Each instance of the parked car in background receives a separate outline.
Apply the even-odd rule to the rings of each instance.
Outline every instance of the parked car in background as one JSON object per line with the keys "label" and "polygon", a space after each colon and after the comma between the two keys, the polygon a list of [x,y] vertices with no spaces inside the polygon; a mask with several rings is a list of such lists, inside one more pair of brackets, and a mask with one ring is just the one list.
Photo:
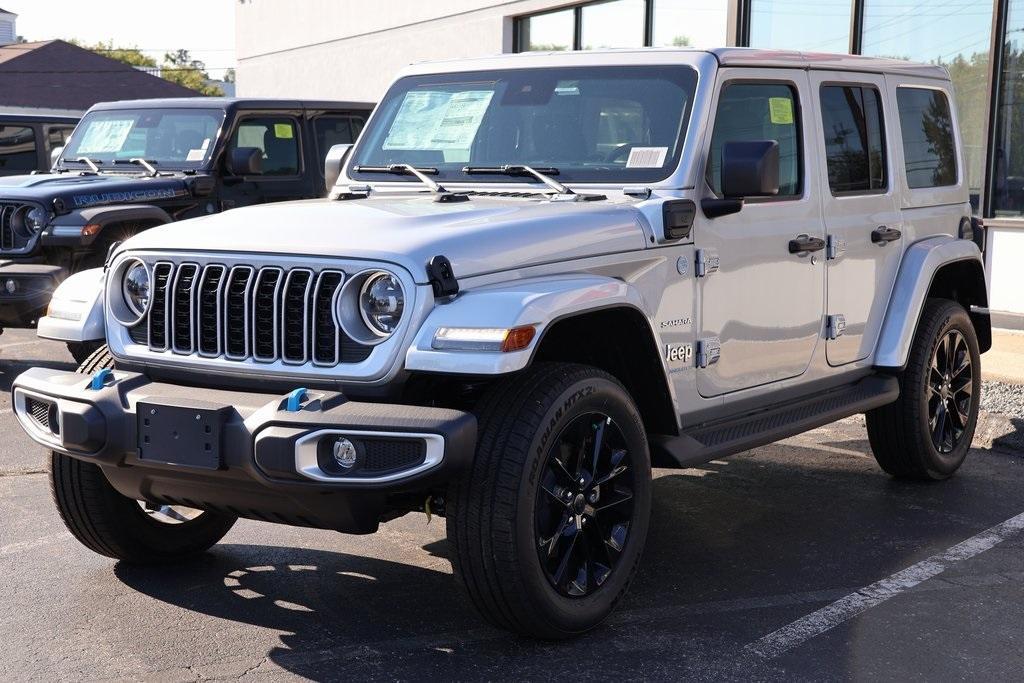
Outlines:
{"label": "parked car in background", "polygon": [[17,175],[50,170],[52,162],[52,151],[63,146],[79,120],[78,117],[34,115],[0,114],[0,176]]}
{"label": "parked car in background", "polygon": [[[69,529],[87,548],[127,562],[163,564],[198,554],[217,542],[239,517],[358,533],[415,510],[445,517],[453,572],[480,613],[500,627],[542,638],[570,637],[597,626],[622,599],[640,563],[653,504],[652,466],[688,468],[863,412],[877,463],[893,477],[936,481],[953,475],[966,458],[979,413],[980,355],[992,345],[979,227],[972,218],[951,85],[945,68],[883,59],[728,48],[515,55],[409,67],[388,91],[342,169],[337,148],[324,175],[341,174],[328,199],[254,207],[153,229],[124,242],[112,254],[103,283],[79,299],[58,292],[65,327],[107,341],[76,373],[35,367],[14,380],[13,407],[26,433],[51,451],[54,499]],[[721,515],[741,516],[743,490]]]}
{"label": "parked car in background", "polygon": [[[51,173],[0,178],[0,268],[0,327],[31,327],[44,312],[55,287],[69,275],[102,265],[111,245],[154,226],[252,204],[324,196],[323,158],[332,145],[355,141],[373,106],[366,103],[257,99],[187,98],[103,103],[90,108],[63,148],[56,152]],[[72,341],[68,345],[76,359],[83,359],[92,348]]]}

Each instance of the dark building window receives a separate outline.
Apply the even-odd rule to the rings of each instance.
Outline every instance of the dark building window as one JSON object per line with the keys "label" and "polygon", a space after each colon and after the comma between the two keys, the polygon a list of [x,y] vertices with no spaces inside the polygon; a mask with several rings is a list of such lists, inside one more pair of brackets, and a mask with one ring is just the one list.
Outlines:
{"label": "dark building window", "polygon": [[789,85],[778,83],[766,83],[752,84],[739,83],[726,86],[719,99],[706,176],[707,182],[717,195],[721,193],[721,165],[722,149],[725,143],[755,140],[776,140],[779,144],[780,165],[779,180],[779,196],[795,196],[801,193],[799,127],[798,110],[795,92]]}
{"label": "dark building window", "polygon": [[873,88],[857,86],[826,86],[821,89],[821,104],[825,151],[830,189],[835,194],[878,191],[886,189],[886,157],[882,109],[879,92]]}
{"label": "dark building window", "polygon": [[955,185],[957,181],[956,154],[953,128],[948,99],[942,91],[920,88],[902,87],[897,90],[897,98],[907,178],[909,188],[925,188]]}

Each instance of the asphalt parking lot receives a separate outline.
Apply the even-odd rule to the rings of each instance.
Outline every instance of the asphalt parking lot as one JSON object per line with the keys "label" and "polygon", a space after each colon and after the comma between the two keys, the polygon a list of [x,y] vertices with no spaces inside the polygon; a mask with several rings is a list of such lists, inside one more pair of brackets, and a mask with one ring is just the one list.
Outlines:
{"label": "asphalt parking lot", "polygon": [[932,486],[891,481],[874,465],[859,417],[695,470],[656,470],[654,519],[641,574],[619,611],[599,630],[574,642],[550,644],[519,639],[481,624],[457,591],[446,556],[443,521],[410,514],[366,538],[241,520],[216,548],[197,564],[159,569],[135,569],[92,554],[69,537],[50,502],[44,453],[17,428],[7,393],[13,376],[32,364],[73,367],[64,347],[36,340],[32,331],[7,331],[0,339],[0,602],[3,614],[0,680],[132,679],[163,680],[312,678],[317,679],[653,679],[686,677],[700,679],[1018,679],[1024,667],[1024,507],[1024,405],[984,416],[970,458],[955,479]]}

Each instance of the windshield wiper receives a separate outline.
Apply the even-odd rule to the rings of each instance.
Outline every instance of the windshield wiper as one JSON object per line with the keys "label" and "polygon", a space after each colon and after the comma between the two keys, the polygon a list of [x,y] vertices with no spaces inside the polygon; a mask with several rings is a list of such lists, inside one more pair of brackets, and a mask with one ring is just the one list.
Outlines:
{"label": "windshield wiper", "polygon": [[98,174],[101,170],[97,165],[97,161],[102,164],[102,161],[97,160],[93,160],[87,157],[83,156],[73,159],[62,158],[61,160],[65,163],[81,163],[87,165],[92,173]]}
{"label": "windshield wiper", "polygon": [[537,169],[524,165],[504,165],[500,166],[466,166],[461,171],[466,174],[492,174],[516,177],[533,177],[542,182],[560,195],[575,195],[575,192],[563,184],[551,178],[549,174],[555,175],[559,173],[558,168],[547,168]]}
{"label": "windshield wiper", "polygon": [[430,178],[427,174],[437,174],[438,170],[434,168],[417,168],[409,164],[400,163],[386,166],[355,166],[354,171],[360,173],[387,173],[403,175],[411,175],[415,177],[436,195],[435,202],[447,202],[466,201],[470,198],[465,194],[451,192]]}
{"label": "windshield wiper", "polygon": [[155,167],[156,161],[150,161],[143,158],[131,158],[126,161],[122,159],[116,159],[112,162],[115,164],[122,164],[127,163],[141,166],[149,173],[150,177],[157,177],[159,174]]}

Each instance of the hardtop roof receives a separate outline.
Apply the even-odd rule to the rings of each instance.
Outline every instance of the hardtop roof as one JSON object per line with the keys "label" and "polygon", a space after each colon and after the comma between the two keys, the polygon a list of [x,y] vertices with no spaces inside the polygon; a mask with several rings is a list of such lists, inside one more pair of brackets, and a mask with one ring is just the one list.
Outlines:
{"label": "hardtop roof", "polygon": [[293,110],[297,109],[316,110],[322,109],[333,110],[372,110],[375,104],[363,102],[321,100],[304,100],[277,98],[198,97],[187,98],[160,98],[136,100],[123,100],[99,103],[93,106],[90,110],[114,110],[132,108],[158,109],[163,108],[193,108],[235,110],[259,109],[272,110]]}

